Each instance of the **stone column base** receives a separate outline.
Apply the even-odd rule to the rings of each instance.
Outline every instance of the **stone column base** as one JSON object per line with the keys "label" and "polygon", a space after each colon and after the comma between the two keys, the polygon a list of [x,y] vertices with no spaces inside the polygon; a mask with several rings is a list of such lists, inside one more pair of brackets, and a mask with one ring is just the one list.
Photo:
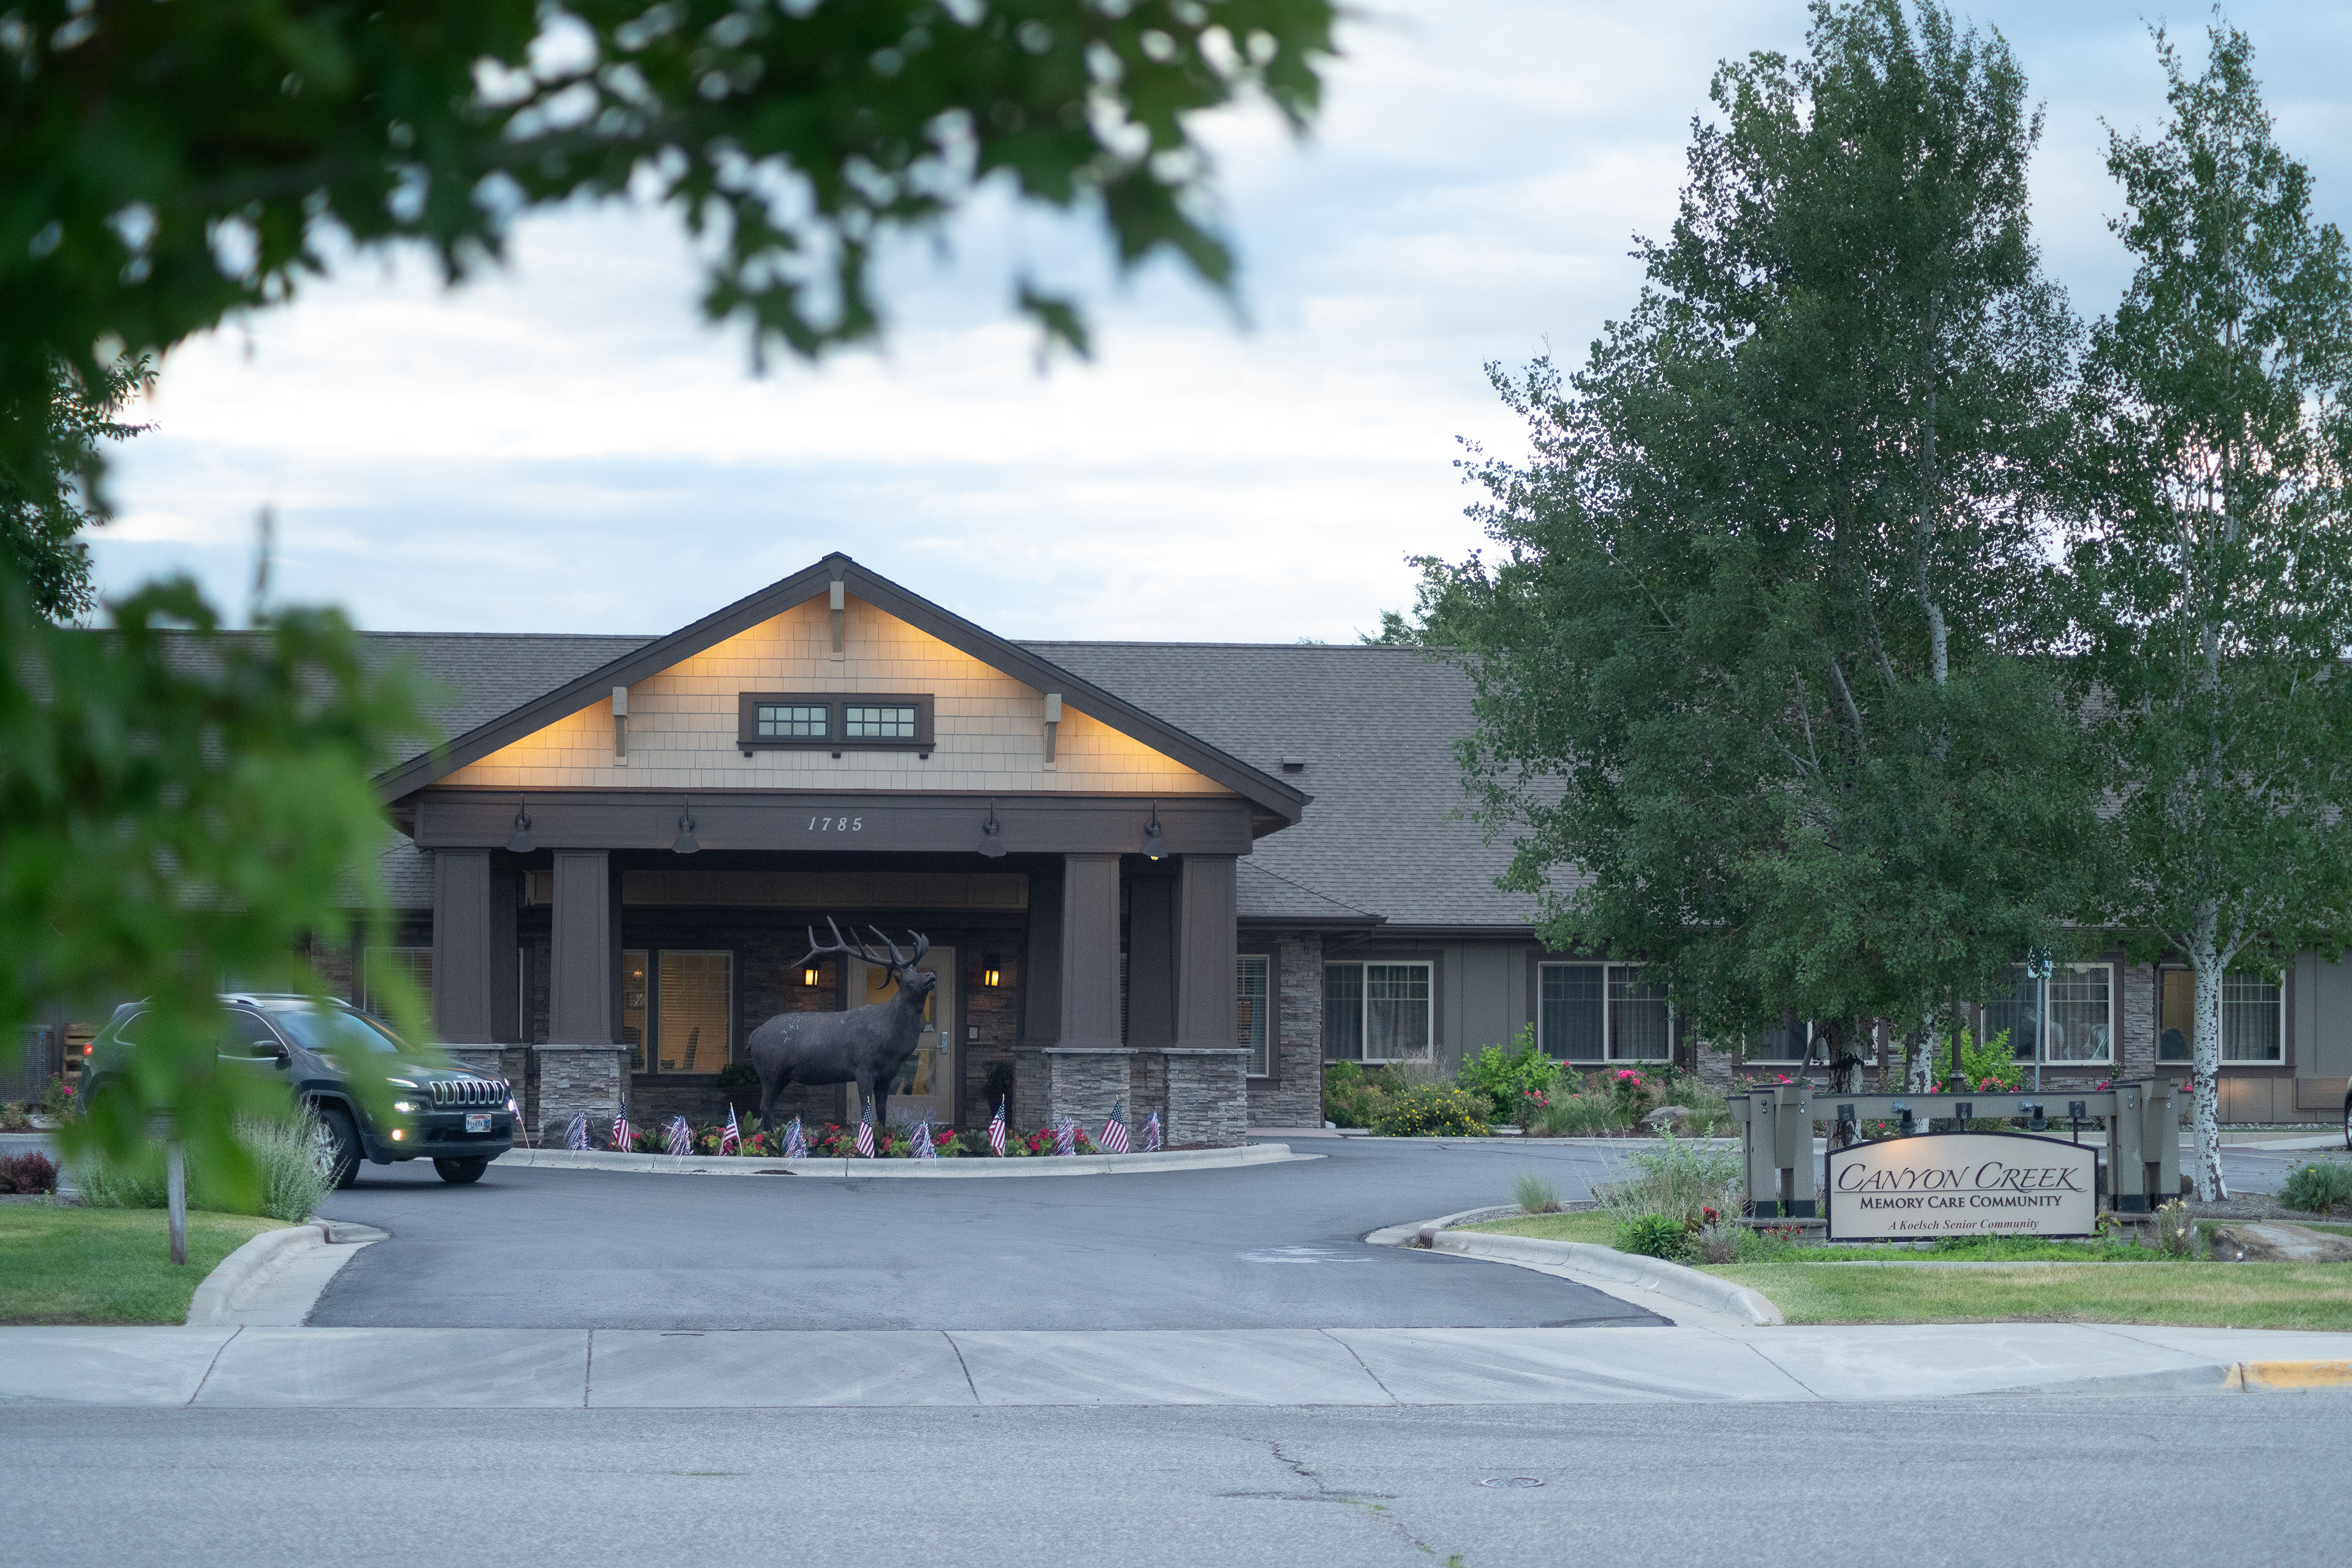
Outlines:
{"label": "stone column base", "polygon": [[530,1115],[542,1145],[562,1146],[568,1125],[575,1113],[585,1111],[593,1144],[602,1148],[609,1143],[614,1118],[628,1110],[628,1049],[625,1046],[544,1044],[531,1048],[538,1066],[536,1091]]}
{"label": "stone column base", "polygon": [[1243,1143],[1247,1125],[1246,1049],[1242,1047],[1171,1047],[1159,1052],[1164,1060],[1165,1102],[1163,1133],[1166,1145],[1230,1147]]}
{"label": "stone column base", "polygon": [[1016,1067],[1016,1100],[1037,1115],[1035,1121],[1023,1122],[1025,1127],[1049,1126],[1069,1118],[1076,1121],[1094,1137],[1115,1105],[1125,1107],[1131,1120],[1133,1113],[1132,1066],[1137,1052],[1126,1047],[1045,1047],[1034,1050],[1034,1092],[1024,1095],[1020,1069]]}
{"label": "stone column base", "polygon": [[446,1045],[441,1049],[455,1068],[483,1078],[507,1079],[517,1108],[517,1144],[539,1142],[531,1114],[530,1085],[530,1051],[520,1044],[488,1044],[485,1045]]}

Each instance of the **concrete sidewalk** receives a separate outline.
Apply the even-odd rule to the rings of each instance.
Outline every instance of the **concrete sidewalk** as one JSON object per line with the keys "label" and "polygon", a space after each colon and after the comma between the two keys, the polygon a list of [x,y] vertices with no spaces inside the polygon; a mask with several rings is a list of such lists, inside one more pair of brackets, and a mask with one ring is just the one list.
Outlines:
{"label": "concrete sidewalk", "polygon": [[390,1408],[721,1408],[1080,1405],[1376,1405],[1877,1401],[1990,1394],[2111,1394],[2352,1387],[2352,1334],[2063,1324],[1922,1326],[1222,1331],[739,1331],[317,1328],[0,1328],[0,1402],[142,1406]]}

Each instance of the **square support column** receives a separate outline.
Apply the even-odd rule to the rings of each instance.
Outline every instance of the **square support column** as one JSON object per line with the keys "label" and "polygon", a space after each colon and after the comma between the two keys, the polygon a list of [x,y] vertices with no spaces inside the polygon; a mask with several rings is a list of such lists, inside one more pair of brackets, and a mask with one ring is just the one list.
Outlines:
{"label": "square support column", "polygon": [[1119,858],[1114,855],[1074,854],[1066,856],[1061,914],[1060,1017],[1055,1044],[1062,1048],[1114,1049],[1121,1048],[1119,968],[1120,931]]}
{"label": "square support column", "polygon": [[1187,1049],[1234,1048],[1238,1045],[1236,1005],[1237,938],[1236,861],[1233,856],[1184,856],[1181,862],[1175,916],[1175,1046]]}
{"label": "square support column", "polygon": [[1032,957],[1027,1038],[1015,1056],[1014,1117],[1023,1126],[1038,1127],[1074,1117],[1094,1131],[1114,1103],[1130,1103],[1130,1052],[1120,1039],[1119,976],[1119,858],[1117,855],[1066,854],[1058,897],[1033,900],[1030,943]]}
{"label": "square support column", "polygon": [[436,1035],[446,1045],[486,1045],[519,1038],[516,963],[517,873],[493,866],[488,850],[436,850],[432,1015]]}
{"label": "square support column", "polygon": [[557,851],[555,855],[550,970],[550,1044],[609,1046],[617,1043],[618,949],[619,940],[618,879],[613,875],[606,851]]}

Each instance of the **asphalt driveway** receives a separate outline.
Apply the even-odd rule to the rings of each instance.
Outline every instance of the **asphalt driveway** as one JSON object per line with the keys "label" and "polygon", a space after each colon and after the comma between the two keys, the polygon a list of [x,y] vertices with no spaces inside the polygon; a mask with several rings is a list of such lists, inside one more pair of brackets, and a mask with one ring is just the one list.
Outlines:
{"label": "asphalt driveway", "polygon": [[665,1176],[493,1166],[477,1186],[446,1187],[426,1165],[362,1166],[360,1185],[331,1195],[321,1213],[380,1226],[393,1237],[360,1252],[329,1286],[310,1321],[320,1325],[677,1329],[1170,1329],[1515,1327],[1659,1321],[1601,1292],[1517,1268],[1360,1243],[1375,1227],[1507,1202],[1513,1175],[1530,1167],[1549,1174],[1564,1197],[1582,1197],[1620,1155],[1616,1149],[1550,1143],[1320,1139],[1294,1145],[1325,1158],[1253,1167],[1108,1176],[956,1181]]}

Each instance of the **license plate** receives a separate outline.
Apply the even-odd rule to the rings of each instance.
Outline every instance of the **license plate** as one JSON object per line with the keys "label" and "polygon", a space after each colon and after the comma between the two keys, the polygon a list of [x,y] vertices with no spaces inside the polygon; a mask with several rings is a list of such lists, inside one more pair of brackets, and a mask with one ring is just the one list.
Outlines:
{"label": "license plate", "polygon": [[466,1131],[470,1134],[475,1133],[488,1133],[491,1127],[491,1117],[489,1113],[467,1113],[466,1117]]}

